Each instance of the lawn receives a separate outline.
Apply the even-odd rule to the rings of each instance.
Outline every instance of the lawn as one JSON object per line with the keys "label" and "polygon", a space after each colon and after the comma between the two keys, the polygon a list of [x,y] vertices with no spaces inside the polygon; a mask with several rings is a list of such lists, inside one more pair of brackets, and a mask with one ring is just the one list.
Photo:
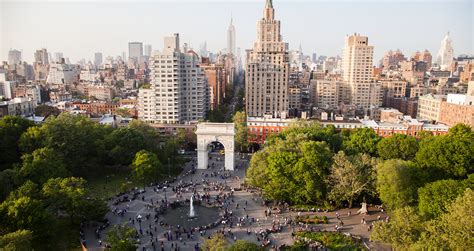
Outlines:
{"label": "lawn", "polygon": [[103,176],[99,174],[99,175],[92,176],[87,178],[87,185],[91,195],[95,197],[100,198],[106,200],[116,195],[122,191],[127,190],[135,186],[134,182],[131,178],[130,171],[121,170],[123,171],[118,171],[114,173],[110,173]]}

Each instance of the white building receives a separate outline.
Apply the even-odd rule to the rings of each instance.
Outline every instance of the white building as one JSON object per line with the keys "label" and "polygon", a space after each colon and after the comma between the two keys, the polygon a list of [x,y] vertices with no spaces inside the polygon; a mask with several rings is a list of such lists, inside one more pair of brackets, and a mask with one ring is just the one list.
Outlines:
{"label": "white building", "polygon": [[452,44],[452,42],[449,36],[449,31],[446,36],[444,38],[441,43],[441,46],[438,53],[437,62],[438,66],[443,70],[447,70],[451,65],[453,61],[454,55]]}
{"label": "white building", "polygon": [[4,77],[1,77],[1,76],[5,74],[0,74],[0,92],[0,96],[7,99],[11,99],[15,97],[14,90],[16,85],[16,81],[6,81]]}
{"label": "white building", "polygon": [[67,64],[55,63],[50,65],[50,67],[47,79],[47,83],[52,84],[56,84],[60,85],[64,84],[68,85],[72,84],[78,80],[78,75],[77,66],[75,65]]}
{"label": "white building", "polygon": [[372,97],[370,96],[372,92],[370,91],[372,79],[373,65],[373,53],[374,47],[368,44],[368,37],[356,34],[346,37],[342,64],[343,78],[351,87],[351,103],[359,108],[367,109],[372,106],[376,106],[379,104],[373,104],[372,101],[377,100],[380,93],[376,92],[372,93],[378,97]]}
{"label": "white building", "polygon": [[7,106],[8,111],[8,115],[13,116],[21,116],[25,117],[30,116],[34,114],[34,110],[36,106],[36,102],[28,98],[14,98],[14,99],[7,101],[0,102],[0,106]]}
{"label": "white building", "polygon": [[199,56],[193,51],[183,52],[180,51],[179,34],[174,34],[174,36],[164,38],[164,48],[162,52],[155,53],[150,59],[149,63],[151,71],[151,85],[150,89],[139,89],[139,118],[152,123],[162,123],[173,124],[197,121],[205,118],[208,108],[208,87],[204,72],[199,66],[200,60]]}

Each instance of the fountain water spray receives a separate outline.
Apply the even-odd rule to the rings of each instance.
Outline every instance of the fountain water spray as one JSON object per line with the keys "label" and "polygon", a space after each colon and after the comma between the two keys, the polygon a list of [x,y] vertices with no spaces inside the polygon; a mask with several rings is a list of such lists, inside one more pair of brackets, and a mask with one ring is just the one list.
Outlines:
{"label": "fountain water spray", "polygon": [[195,196],[191,196],[190,201],[190,206],[189,217],[192,218],[196,217],[193,204],[193,197]]}

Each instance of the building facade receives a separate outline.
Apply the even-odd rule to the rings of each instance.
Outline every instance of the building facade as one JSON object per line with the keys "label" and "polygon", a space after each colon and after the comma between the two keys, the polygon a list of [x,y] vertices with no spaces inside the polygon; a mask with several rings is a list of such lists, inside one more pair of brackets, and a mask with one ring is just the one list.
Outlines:
{"label": "building facade", "polygon": [[428,94],[426,95],[420,96],[418,102],[418,113],[417,117],[420,119],[435,121],[439,121],[440,117],[440,110],[441,102],[442,102],[447,98],[443,95],[438,95]]}
{"label": "building facade", "polygon": [[162,52],[156,53],[151,57],[149,62],[151,70],[151,85],[150,89],[139,89],[139,118],[149,122],[156,123],[176,124],[200,120],[205,118],[208,108],[208,87],[204,71],[199,67],[200,63],[200,58],[194,51],[181,52],[179,44],[179,34],[174,34],[174,36],[164,38],[164,48]]}
{"label": "building facade", "polygon": [[[359,108],[367,109],[372,105],[371,100],[375,100],[371,96],[371,88],[373,65],[373,53],[374,47],[368,44],[368,37],[362,36],[355,34],[350,36],[346,37],[342,63],[343,79],[344,81],[348,82],[351,89],[351,103]],[[374,93],[376,96],[380,95],[380,93]]]}
{"label": "building facade", "polygon": [[286,117],[289,108],[288,99],[289,66],[288,49],[288,44],[284,42],[280,33],[280,21],[274,19],[275,11],[273,7],[272,0],[267,0],[264,12],[264,16],[257,24],[258,30],[257,39],[252,50],[247,50],[246,81],[246,109],[248,116],[255,117],[261,117],[268,115],[275,117]]}

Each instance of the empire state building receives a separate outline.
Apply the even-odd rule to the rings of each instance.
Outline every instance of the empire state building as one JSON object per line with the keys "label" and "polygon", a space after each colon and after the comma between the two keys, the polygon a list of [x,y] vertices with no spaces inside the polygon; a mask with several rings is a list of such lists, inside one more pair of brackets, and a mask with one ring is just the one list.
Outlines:
{"label": "empire state building", "polygon": [[257,24],[257,40],[254,44],[253,49],[247,51],[246,76],[246,109],[248,117],[262,117],[266,115],[276,118],[286,117],[288,110],[288,95],[289,67],[288,44],[283,41],[280,32],[280,21],[274,19],[275,13],[273,6],[272,0],[267,0],[263,17]]}

